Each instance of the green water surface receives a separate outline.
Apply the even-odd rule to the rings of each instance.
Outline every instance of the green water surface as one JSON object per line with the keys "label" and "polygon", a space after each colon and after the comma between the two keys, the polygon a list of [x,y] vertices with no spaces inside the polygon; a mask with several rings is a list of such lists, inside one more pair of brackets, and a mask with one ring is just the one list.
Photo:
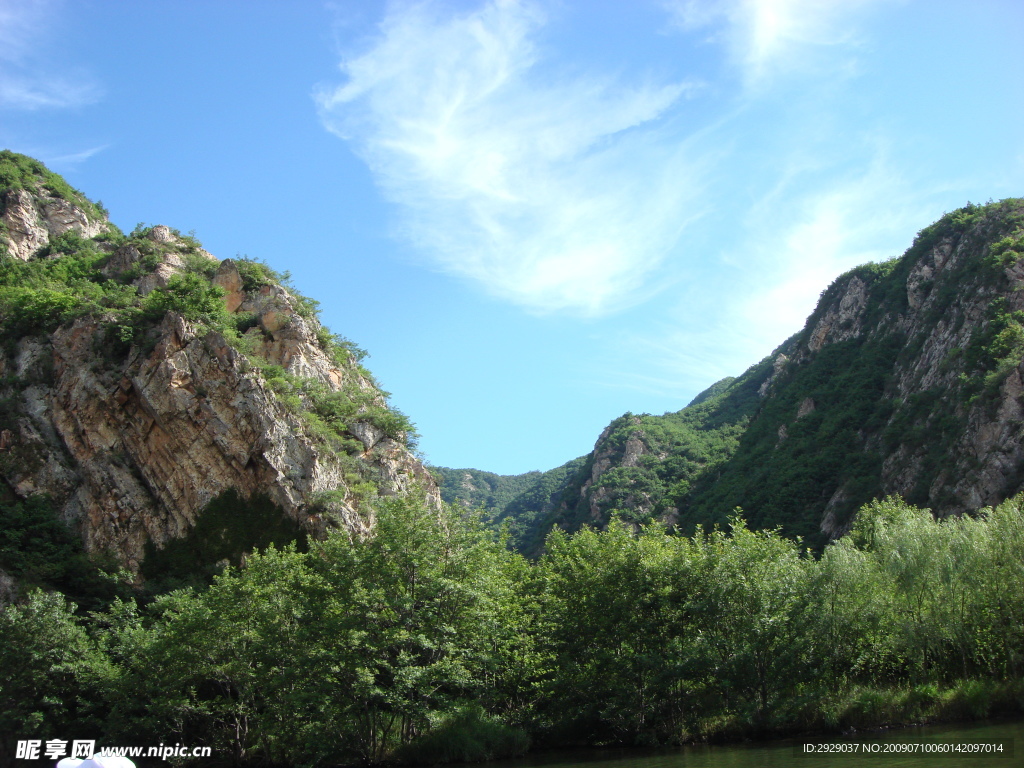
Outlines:
{"label": "green water surface", "polygon": [[[853,734],[839,737],[808,737],[791,740],[747,743],[735,745],[691,746],[670,750],[649,751],[623,750],[600,751],[592,750],[555,753],[492,763],[493,768],[788,768],[958,768],[1024,766],[1024,720],[905,728]],[[836,754],[805,754],[804,744],[820,745],[829,744],[847,751]],[[975,743],[1001,746],[1003,750],[990,753],[971,752]],[[961,745],[963,751],[955,753],[925,752],[924,749],[944,749],[940,745]]]}

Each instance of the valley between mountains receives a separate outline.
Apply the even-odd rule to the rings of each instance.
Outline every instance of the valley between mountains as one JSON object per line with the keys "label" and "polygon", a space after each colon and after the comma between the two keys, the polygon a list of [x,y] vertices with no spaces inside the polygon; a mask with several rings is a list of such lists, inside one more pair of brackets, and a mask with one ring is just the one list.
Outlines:
{"label": "valley between mountains", "polygon": [[317,300],[302,295],[275,266],[244,258],[218,260],[195,237],[158,224],[122,233],[102,209],[34,159],[0,151],[0,765],[14,765],[18,739],[98,738],[103,743],[177,742],[212,746],[219,764],[307,766],[476,760],[519,754],[533,747],[597,744],[668,745],[1020,713],[1024,696],[1024,198],[964,206],[923,229],[903,255],[841,274],[825,291],[803,329],[745,372],[715,383],[677,413],[621,415],[603,430],[590,453],[549,471],[515,476],[426,465],[416,452],[416,431],[364,366],[365,351],[320,323]]}

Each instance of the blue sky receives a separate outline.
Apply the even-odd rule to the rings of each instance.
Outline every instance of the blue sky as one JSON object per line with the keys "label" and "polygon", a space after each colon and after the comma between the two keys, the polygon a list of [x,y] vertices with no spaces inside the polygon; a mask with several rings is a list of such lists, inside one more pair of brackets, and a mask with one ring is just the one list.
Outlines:
{"label": "blue sky", "polygon": [[293,274],[296,286],[322,303],[324,322],[371,352],[368,365],[422,432],[421,451],[434,464],[511,473],[554,467],[589,450],[603,427],[622,412],[673,412],[722,376],[739,374],[797,330],[830,280],[853,265],[901,254],[921,227],[962,204],[1024,194],[1024,5],[1017,0],[743,0],[372,2],[0,0],[0,145],[41,159],[94,199],[101,199],[122,229],[161,222],[195,234],[215,256],[249,255]]}

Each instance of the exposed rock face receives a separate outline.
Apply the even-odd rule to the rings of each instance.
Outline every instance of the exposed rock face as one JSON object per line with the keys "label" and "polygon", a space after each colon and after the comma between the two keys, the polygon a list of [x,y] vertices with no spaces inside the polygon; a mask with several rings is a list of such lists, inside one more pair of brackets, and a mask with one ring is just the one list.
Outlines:
{"label": "exposed rock face", "polygon": [[[632,467],[636,465],[639,459],[647,450],[642,438],[642,433],[634,433],[628,436],[622,448],[610,444],[607,439],[611,429],[611,425],[604,430],[596,443],[589,477],[583,483],[579,492],[579,503],[589,506],[589,520],[598,523],[603,521],[604,514],[603,507],[609,495],[601,483],[601,477],[614,466]],[[633,418],[633,423],[638,424],[640,420]]]}
{"label": "exposed rock face", "polygon": [[[886,452],[877,436],[864,435],[867,449],[884,451],[881,474],[883,492],[913,498],[940,514],[958,514],[998,503],[1024,489],[1024,406],[1021,386],[1024,363],[1020,355],[1004,362],[1002,383],[972,396],[965,390],[964,379],[972,374],[964,352],[980,345],[991,327],[994,302],[1001,302],[1006,314],[1024,310],[1024,271],[1019,261],[1012,261],[1001,268],[978,268],[990,257],[993,242],[1013,231],[1012,216],[983,217],[959,236],[942,236],[906,266],[906,306],[891,308],[869,326],[862,325],[869,292],[859,277],[850,276],[811,333],[807,348],[812,352],[851,338],[880,338],[888,334],[900,334],[915,354],[901,354],[895,363],[886,396],[894,403],[906,403],[923,396],[932,396],[935,405],[918,419],[918,427],[933,430],[933,439],[923,446],[900,445]],[[947,439],[950,443],[937,472],[926,460],[935,443]],[[959,425],[953,438],[940,434],[939,424],[943,415],[954,416]],[[899,414],[893,416],[888,426],[894,426]],[[822,530],[830,527],[827,515]]]}
{"label": "exposed rock face", "polygon": [[3,214],[0,218],[6,229],[6,237],[0,229],[0,238],[5,244],[10,255],[22,260],[27,260],[41,248],[48,244],[52,238],[71,230],[83,237],[93,237],[109,229],[109,223],[104,219],[91,219],[85,211],[71,203],[44,190],[35,195],[24,189],[15,188],[6,191],[3,201]]}
{"label": "exposed rock face", "polygon": [[771,375],[763,381],[758,390],[758,394],[762,397],[767,396],[770,392],[773,385],[776,380],[785,369],[789,359],[785,354],[779,353],[774,360]]}
{"label": "exposed rock face", "polygon": [[[356,418],[350,428],[358,450],[339,451],[317,435],[299,413],[282,402],[250,360],[222,336],[169,311],[145,344],[133,344],[126,358],[110,350],[109,326],[102,317],[88,316],[59,328],[49,336],[20,338],[12,355],[0,352],[0,377],[12,383],[0,395],[17,404],[0,428],[0,475],[17,497],[48,494],[66,519],[79,525],[88,552],[110,552],[137,573],[149,541],[160,547],[170,539],[186,536],[209,501],[232,489],[243,497],[263,494],[314,536],[333,526],[360,534],[373,526],[371,507],[364,503],[367,482],[386,495],[422,490],[433,503],[440,502],[436,482],[402,442],[371,421]],[[304,379],[314,379],[331,391],[360,391],[370,406],[386,409],[386,400],[352,360],[327,353],[317,340],[317,322],[299,315],[294,297],[278,285],[263,285],[246,293],[237,267],[227,260],[219,266],[214,283],[225,290],[228,310],[251,315],[255,324],[246,336],[251,354]],[[165,285],[184,266],[185,254],[173,232],[157,226],[149,237],[162,248],[156,269],[134,280],[141,294]],[[113,279],[141,263],[138,248],[127,244],[111,255],[104,272]]]}
{"label": "exposed rock face", "polygon": [[854,276],[850,279],[838,305],[829,307],[824,316],[817,323],[811,332],[806,346],[812,353],[819,351],[826,343],[832,343],[857,336],[861,331],[860,322],[862,314],[867,302],[867,285],[858,277]]}
{"label": "exposed rock face", "polygon": [[[608,471],[618,468],[633,468],[639,465],[643,456],[652,453],[646,442],[639,417],[628,416],[623,419],[633,428],[620,445],[609,439],[615,423],[606,428],[598,438],[592,456],[589,474],[579,487],[577,499],[565,499],[561,506],[563,513],[569,504],[587,509],[587,523],[601,525],[606,522],[607,506],[613,495],[602,480]],[[655,507],[655,501],[646,493],[634,493],[625,500],[626,505],[645,516]]]}
{"label": "exposed rock face", "polygon": [[243,287],[243,281],[237,268],[232,260],[226,258],[220,265],[213,279],[213,284],[223,289],[225,293],[225,302],[228,312],[236,312],[246,299]]}
{"label": "exposed rock face", "polygon": [[816,404],[812,398],[805,398],[800,404],[799,408],[796,415],[796,419],[800,419],[812,413],[816,410]]}

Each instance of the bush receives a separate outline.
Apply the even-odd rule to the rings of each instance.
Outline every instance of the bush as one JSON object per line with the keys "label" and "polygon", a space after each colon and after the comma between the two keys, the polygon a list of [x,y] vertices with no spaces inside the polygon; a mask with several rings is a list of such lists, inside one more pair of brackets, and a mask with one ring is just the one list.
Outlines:
{"label": "bush", "polygon": [[77,534],[60,519],[49,498],[43,495],[36,495],[21,501],[0,505],[0,568],[16,578],[25,586],[56,588],[92,609],[108,603],[120,589],[117,577],[108,575],[117,569],[117,564],[98,557],[96,563],[88,557]]}
{"label": "bush", "polygon": [[283,276],[264,262],[246,257],[237,256],[233,261],[243,282],[243,290],[247,292],[258,290],[261,286],[274,284],[282,282]]}
{"label": "bush", "polygon": [[183,259],[184,269],[186,272],[198,274],[206,278],[212,278],[216,272],[218,267],[218,262],[203,255],[197,252],[198,246],[194,250],[184,253]]}
{"label": "bush", "polygon": [[50,239],[48,245],[43,247],[37,255],[40,256],[53,256],[74,254],[92,248],[92,244],[72,229],[65,232]]}
{"label": "bush", "polygon": [[24,605],[8,606],[0,611],[0,764],[13,765],[15,741],[37,733],[59,734],[62,739],[93,738],[102,725],[102,684],[110,666],[73,615],[75,606],[58,593],[44,593],[38,590],[31,593]]}
{"label": "bush", "polygon": [[8,333],[14,336],[53,331],[62,324],[75,318],[83,308],[83,302],[72,293],[44,288],[40,289],[24,288],[0,288],[0,321]]}
{"label": "bush", "polygon": [[443,718],[439,724],[400,750],[396,757],[400,760],[418,763],[435,764],[457,762],[477,762],[523,755],[530,747],[530,736],[521,729],[504,724],[498,719],[488,714],[478,705],[470,704]]}
{"label": "bush", "polygon": [[143,309],[151,319],[162,318],[167,311],[177,312],[190,321],[211,323],[215,325],[227,323],[228,317],[223,301],[224,289],[214,286],[201,276],[194,273],[175,274],[165,288],[158,288],[147,295],[143,301]]}

